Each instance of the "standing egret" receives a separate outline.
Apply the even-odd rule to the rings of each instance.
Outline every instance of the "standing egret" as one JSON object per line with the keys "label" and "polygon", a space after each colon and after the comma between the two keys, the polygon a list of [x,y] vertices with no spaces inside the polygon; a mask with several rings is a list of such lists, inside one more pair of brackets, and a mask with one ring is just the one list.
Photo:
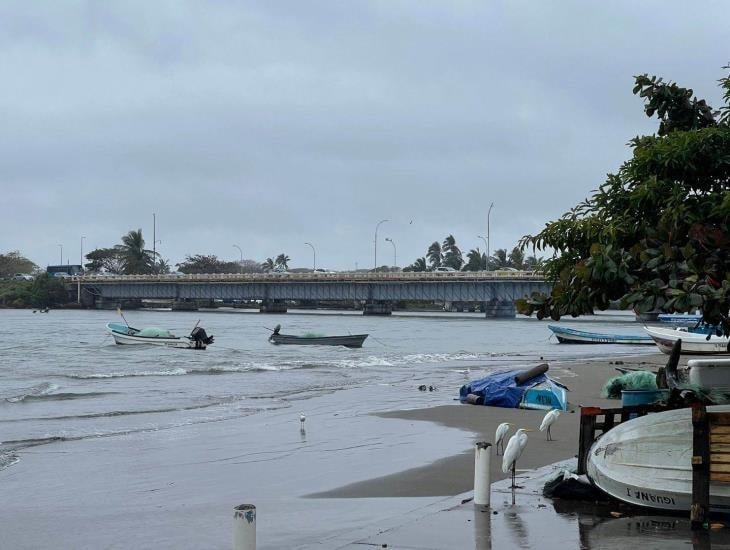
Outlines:
{"label": "standing egret", "polygon": [[306,418],[303,412],[301,413],[300,414],[300,426],[301,430],[304,430],[304,425]]}
{"label": "standing egret", "polygon": [[504,454],[505,440],[511,424],[506,422],[502,423],[497,427],[495,435],[495,444],[496,454],[499,455],[499,446],[501,442],[502,448],[502,454]]}
{"label": "standing egret", "polygon": [[512,474],[512,489],[517,488],[515,484],[515,479],[516,461],[518,460],[527,444],[528,438],[526,432],[533,431],[528,429],[520,428],[516,432],[509,440],[503,455],[502,468],[503,473],[506,473],[511,470]]}
{"label": "standing egret", "polygon": [[553,409],[547,413],[543,419],[539,429],[541,432],[547,430],[546,436],[548,441],[552,441],[551,432],[551,427],[557,420],[561,412],[557,409]]}

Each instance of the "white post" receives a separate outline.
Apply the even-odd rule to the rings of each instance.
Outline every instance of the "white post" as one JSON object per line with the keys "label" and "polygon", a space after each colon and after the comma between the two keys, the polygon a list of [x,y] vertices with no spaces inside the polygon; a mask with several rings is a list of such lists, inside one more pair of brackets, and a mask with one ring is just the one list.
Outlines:
{"label": "white post", "polygon": [[477,442],[475,448],[474,492],[474,505],[490,506],[491,477],[490,472],[491,448],[491,443],[485,442]]}
{"label": "white post", "polygon": [[256,550],[256,506],[249,504],[242,504],[234,508],[234,522],[233,545],[233,550]]}

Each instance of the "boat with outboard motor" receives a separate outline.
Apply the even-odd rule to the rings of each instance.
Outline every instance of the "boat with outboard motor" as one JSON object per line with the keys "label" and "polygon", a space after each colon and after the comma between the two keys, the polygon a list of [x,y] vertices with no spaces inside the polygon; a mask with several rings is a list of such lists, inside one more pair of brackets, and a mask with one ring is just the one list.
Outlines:
{"label": "boat with outboard motor", "polygon": [[370,335],[364,334],[341,336],[329,336],[307,335],[302,336],[283,334],[280,333],[281,326],[277,325],[270,336],[269,341],[274,344],[281,345],[317,345],[340,346],[351,348],[361,348],[365,339]]}
{"label": "boat with outboard motor", "polygon": [[701,332],[693,332],[693,329],[689,329],[685,327],[671,328],[652,327],[644,326],[645,330],[663,353],[670,354],[674,345],[678,340],[682,340],[682,348],[683,352],[691,354],[729,354],[728,348],[729,338],[715,334],[709,334],[705,331]]}
{"label": "boat with outboard motor", "polygon": [[214,343],[214,336],[208,336],[205,330],[196,324],[189,336],[183,337],[176,336],[168,330],[152,327],[142,329],[138,329],[124,324],[110,322],[105,326],[113,337],[116,344],[123,345],[153,345],[187,349],[205,350],[208,345]]}

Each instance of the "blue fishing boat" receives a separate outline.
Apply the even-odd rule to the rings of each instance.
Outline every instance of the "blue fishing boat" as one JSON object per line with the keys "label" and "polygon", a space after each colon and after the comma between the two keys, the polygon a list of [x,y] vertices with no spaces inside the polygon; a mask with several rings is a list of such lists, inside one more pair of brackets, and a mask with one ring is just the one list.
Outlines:
{"label": "blue fishing boat", "polygon": [[554,325],[548,325],[548,327],[554,334],[560,343],[579,344],[617,344],[640,345],[649,345],[653,344],[652,338],[646,335],[629,335],[600,333],[585,331]]}
{"label": "blue fishing boat", "polygon": [[698,323],[702,320],[702,315],[688,314],[678,314],[660,314],[656,317],[659,322],[666,323],[684,325],[694,323]]}
{"label": "blue fishing boat", "polygon": [[512,370],[502,371],[491,374],[481,379],[466,384],[460,388],[460,402],[465,403],[510,408],[519,408],[545,410],[559,409],[564,411],[568,409],[567,391],[566,387],[553,380],[546,373],[548,365],[543,365],[537,370],[528,371]]}

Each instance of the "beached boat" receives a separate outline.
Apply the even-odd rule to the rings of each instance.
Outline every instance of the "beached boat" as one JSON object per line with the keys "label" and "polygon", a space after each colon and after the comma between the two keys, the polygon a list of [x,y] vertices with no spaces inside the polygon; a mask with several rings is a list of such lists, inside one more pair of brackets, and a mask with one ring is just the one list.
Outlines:
{"label": "beached boat", "polygon": [[643,327],[663,353],[670,354],[674,345],[677,340],[682,340],[682,352],[688,354],[728,354],[728,343],[730,340],[726,337],[720,337],[714,334],[695,333],[684,327],[674,328],[648,327]]}
{"label": "beached boat", "polygon": [[[647,415],[624,422],[601,436],[592,446],[588,456],[587,473],[592,482],[606,493],[622,501],[638,506],[673,511],[688,511],[691,505],[692,483],[693,430],[691,419],[691,409],[685,408]],[[710,510],[717,512],[730,513],[730,485],[711,483],[710,488]],[[709,412],[730,412],[730,404],[708,407]]]}
{"label": "beached boat", "polygon": [[365,339],[370,335],[366,334],[339,336],[329,336],[307,335],[300,336],[294,335],[282,334],[279,332],[281,327],[278,324],[269,338],[270,343],[281,345],[313,345],[342,346],[350,348],[361,348]]}
{"label": "beached boat", "polygon": [[192,331],[190,335],[186,337],[180,337],[176,336],[167,330],[152,327],[143,329],[138,329],[119,323],[108,323],[106,327],[113,337],[116,343],[120,345],[153,345],[187,349],[204,349],[215,341],[213,336],[208,336],[203,328],[196,326]]}
{"label": "beached boat", "polygon": [[677,324],[682,325],[696,323],[700,322],[702,318],[702,315],[688,314],[660,314],[657,316],[657,320],[662,323]]}
{"label": "beached boat", "polygon": [[581,344],[618,344],[639,345],[652,344],[653,340],[650,336],[642,335],[627,335],[600,333],[585,331],[554,325],[548,325],[549,328],[557,338],[560,343]]}

